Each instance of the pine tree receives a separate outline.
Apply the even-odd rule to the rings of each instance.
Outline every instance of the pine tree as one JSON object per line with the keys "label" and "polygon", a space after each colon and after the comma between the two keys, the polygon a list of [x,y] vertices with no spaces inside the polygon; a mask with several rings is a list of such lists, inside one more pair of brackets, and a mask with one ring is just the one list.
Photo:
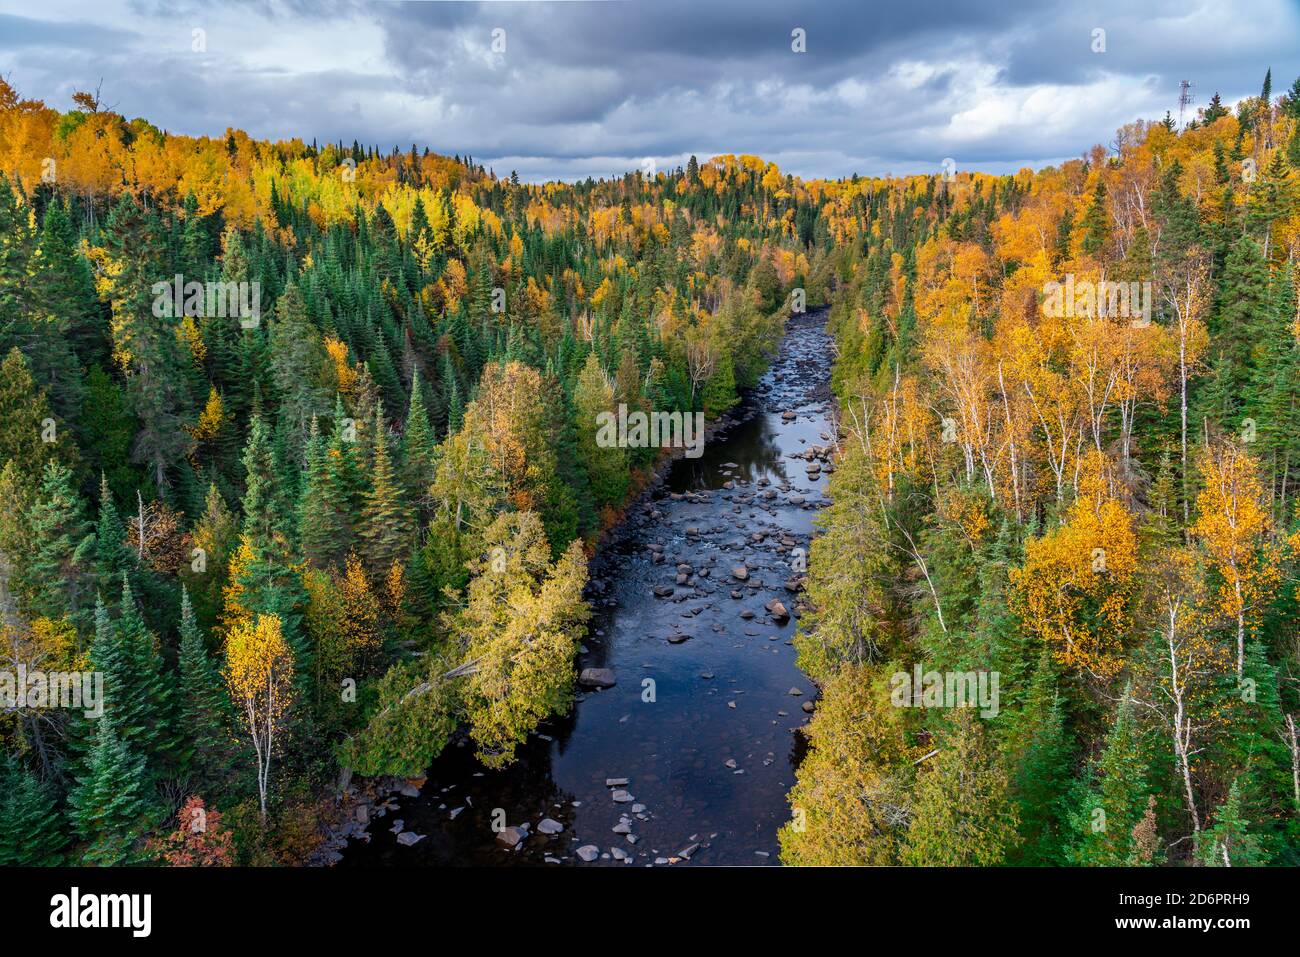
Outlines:
{"label": "pine tree", "polygon": [[595,502],[599,506],[616,506],[622,503],[628,488],[627,452],[618,442],[614,409],[614,393],[595,352],[590,352],[575,386],[573,400],[578,458],[586,470]]}
{"label": "pine tree", "polygon": [[940,751],[919,774],[909,828],[901,854],[902,863],[913,866],[989,866],[1003,863],[1018,843],[1018,810],[1008,799],[1008,783],[995,751],[988,745],[978,719],[969,708],[955,708],[951,712],[948,726],[938,744]]}
{"label": "pine tree", "polygon": [[1081,248],[1085,253],[1096,256],[1101,253],[1110,234],[1110,225],[1106,205],[1107,190],[1104,178],[1099,178],[1091,203],[1081,222],[1083,233]]}
{"label": "pine tree", "polygon": [[242,460],[245,472],[245,493],[243,499],[244,516],[243,533],[259,551],[267,551],[272,547],[276,531],[280,528],[282,517],[276,508],[278,487],[278,477],[274,466],[271,439],[263,418],[255,414]]}
{"label": "pine tree", "polygon": [[99,518],[96,527],[96,579],[100,590],[105,591],[117,586],[122,576],[134,570],[134,554],[126,545],[127,536],[106,477],[101,474]]}
{"label": "pine tree", "polygon": [[1148,794],[1147,765],[1143,750],[1140,730],[1133,716],[1130,695],[1126,692],[1118,708],[1101,757],[1089,770],[1086,782],[1074,804],[1077,809],[1072,818],[1076,838],[1069,854],[1073,864],[1119,866],[1128,862],[1132,854],[1133,829],[1142,818]]}
{"label": "pine tree", "polygon": [[[182,756],[180,748],[181,736],[174,722],[172,681],[164,666],[158,639],[147,627],[128,580],[123,576],[121,610],[115,631],[124,655],[127,672],[119,686],[128,692],[109,704],[115,708],[126,708],[134,723],[119,722],[117,710],[111,712],[115,728],[125,743],[134,748],[142,759],[147,761],[151,777],[159,779],[172,771]],[[107,697],[107,673],[105,677]]]}
{"label": "pine tree", "polygon": [[1266,865],[1269,861],[1269,855],[1258,837],[1250,829],[1250,822],[1243,816],[1240,783],[1234,779],[1227,799],[1216,811],[1214,825],[1199,835],[1196,851],[1197,858],[1203,866],[1222,866],[1249,867]]}
{"label": "pine tree", "polygon": [[63,863],[63,853],[69,839],[60,826],[61,820],[51,791],[34,773],[20,766],[8,755],[0,755],[0,867],[54,866]]}
{"label": "pine tree", "polygon": [[56,619],[68,614],[75,625],[84,626],[88,611],[87,607],[91,562],[95,540],[90,524],[84,517],[80,498],[73,486],[71,471],[52,461],[46,466],[41,487],[30,518],[33,552],[26,570],[30,607],[34,614]]}
{"label": "pine tree", "polygon": [[179,664],[179,704],[178,713],[180,728],[188,744],[186,751],[195,776],[202,787],[218,783],[228,760],[228,749],[224,747],[228,734],[223,719],[229,711],[218,673],[208,654],[207,647],[196,620],[187,590],[182,589],[182,617],[180,629]]}
{"label": "pine tree", "polygon": [[297,505],[298,543],[304,557],[318,568],[326,566],[333,551],[337,546],[337,530],[331,521],[331,504],[328,499],[329,485],[329,461],[324,438],[320,435],[318,420],[313,416],[304,453],[303,489]]}
{"label": "pine tree", "polygon": [[1259,246],[1248,236],[1234,243],[1228,253],[1220,283],[1217,307],[1211,317],[1209,329],[1215,343],[1215,354],[1222,367],[1218,374],[1222,407],[1207,410],[1212,418],[1236,432],[1240,424],[1238,420],[1248,388],[1253,366],[1252,353],[1261,318],[1271,315],[1270,288],[1268,268]]}
{"label": "pine tree", "polygon": [[408,500],[419,505],[422,516],[427,518],[428,489],[433,480],[435,457],[435,441],[423,399],[421,380],[417,369],[412,378],[410,405],[403,430],[401,476]]}
{"label": "pine tree", "polygon": [[388,451],[387,429],[383,419],[381,407],[374,420],[374,453],[370,487],[365,498],[359,530],[367,572],[376,580],[381,579],[393,563],[407,560],[412,541],[412,523],[403,492],[399,486]]}
{"label": "pine tree", "polygon": [[140,425],[132,449],[136,461],[146,466],[160,496],[170,487],[169,472],[189,448],[190,440],[185,428],[192,406],[175,330],[179,323],[182,303],[173,303],[169,318],[154,315],[154,286],[160,276],[167,276],[165,246],[156,216],[141,209],[129,192],[124,192],[108,217],[104,230],[102,274],[106,276],[106,295],[112,308],[112,336],[115,353],[127,358],[127,386]]}
{"label": "pine tree", "polygon": [[1207,126],[1222,117],[1228,115],[1228,110],[1222,105],[1220,94],[1216,91],[1212,96],[1206,108],[1203,113],[1203,121]]}
{"label": "pine tree", "polygon": [[62,434],[63,430],[56,421],[54,427],[55,442],[45,441],[53,417],[43,391],[39,389],[31,373],[31,368],[23,353],[15,347],[8,352],[0,366],[0,465],[13,461],[31,488],[36,486],[47,462],[57,454],[65,462],[70,460],[73,450]]}
{"label": "pine tree", "polygon": [[99,719],[93,748],[85,775],[76,785],[69,796],[69,814],[77,832],[88,845],[82,853],[83,862],[97,866],[119,866],[133,862],[136,855],[135,845],[148,828],[148,807],[145,799],[144,762],[115,732],[106,713]]}
{"label": "pine tree", "polygon": [[1064,705],[1055,685],[1055,668],[1050,653],[1044,648],[1024,708],[1015,715],[1014,754],[1018,760],[1011,782],[1011,790],[1020,809],[1022,844],[1015,857],[1017,863],[1034,867],[1060,864],[1061,838],[1059,825],[1060,803],[1068,784],[1070,749],[1066,735]]}

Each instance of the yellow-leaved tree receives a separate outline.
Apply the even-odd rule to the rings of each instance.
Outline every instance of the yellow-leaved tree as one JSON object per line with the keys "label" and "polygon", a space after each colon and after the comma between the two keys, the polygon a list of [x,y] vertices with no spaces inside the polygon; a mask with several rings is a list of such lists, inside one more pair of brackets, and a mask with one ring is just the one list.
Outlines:
{"label": "yellow-leaved tree", "polygon": [[572,696],[574,656],[591,612],[582,597],[587,577],[586,558],[577,539],[553,564],[541,519],[532,511],[502,514],[484,533],[486,559],[469,563],[473,574],[464,608],[449,621],[451,636],[463,645],[468,683],[464,693],[465,709],[480,759],[490,767],[502,767],[512,760],[516,749],[545,717],[567,710]]}
{"label": "yellow-leaved tree", "polygon": [[1123,639],[1132,632],[1132,606],[1136,585],[1137,541],[1130,513],[1111,492],[1106,457],[1094,449],[1084,457],[1079,495],[1066,511],[1065,522],[1041,537],[1026,542],[1024,566],[1010,571],[1012,605],[1026,628],[1046,642],[1059,662],[1104,678],[1115,674],[1122,666]]}
{"label": "yellow-leaved tree", "polygon": [[1191,529],[1191,534],[1202,542],[1221,581],[1217,594],[1220,609],[1236,623],[1238,680],[1243,674],[1247,630],[1253,633],[1258,624],[1257,613],[1267,602],[1280,578],[1278,547],[1270,539],[1272,522],[1264,501],[1264,492],[1255,460],[1234,444],[1226,443],[1206,450],[1201,463],[1203,486],[1196,503],[1197,518]]}
{"label": "yellow-leaved tree", "polygon": [[242,620],[229,633],[226,644],[226,664],[224,674],[230,694],[255,751],[261,817],[265,821],[271,761],[288,711],[292,703],[294,662],[292,652],[282,634],[280,617],[273,615],[258,615],[254,621]]}

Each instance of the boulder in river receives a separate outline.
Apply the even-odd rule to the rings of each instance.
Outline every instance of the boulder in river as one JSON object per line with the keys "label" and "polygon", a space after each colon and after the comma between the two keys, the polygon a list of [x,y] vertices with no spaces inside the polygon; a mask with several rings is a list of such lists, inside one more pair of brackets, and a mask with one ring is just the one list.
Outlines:
{"label": "boulder in river", "polygon": [[617,683],[613,670],[606,668],[583,668],[578,681],[582,686],[592,688],[605,688],[612,687]]}
{"label": "boulder in river", "polygon": [[749,570],[744,564],[733,567],[732,572],[733,577],[740,581],[746,581],[749,577]]}
{"label": "boulder in river", "polygon": [[590,862],[597,859],[600,852],[597,846],[589,844],[579,847],[576,852],[580,859],[585,862]]}

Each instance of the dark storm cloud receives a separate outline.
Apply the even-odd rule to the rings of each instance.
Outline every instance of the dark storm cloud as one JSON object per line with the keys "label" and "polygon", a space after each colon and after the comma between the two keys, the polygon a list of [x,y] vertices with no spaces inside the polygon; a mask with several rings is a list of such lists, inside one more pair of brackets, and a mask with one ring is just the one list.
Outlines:
{"label": "dark storm cloud", "polygon": [[[32,16],[0,16],[0,73],[9,73],[22,93],[66,109],[71,91],[105,77],[105,100],[178,132],[219,133],[232,124],[259,136],[359,140],[384,146],[425,144],[531,178],[615,175],[650,158],[662,167],[718,152],[757,153],[803,175],[932,171],[949,155],[961,166],[1006,171],[1077,155],[1130,120],[1177,111],[1178,80],[1193,79],[1202,105],[1217,88],[1228,102],[1254,93],[1270,64],[1280,93],[1300,71],[1300,20],[1294,0],[1031,2],[825,2],[801,4],[731,0],[715,2],[386,3],[259,0],[221,5],[163,0],[73,0]],[[791,52],[791,30],[806,30],[807,53]],[[190,50],[191,29],[206,29],[206,51]],[[1105,29],[1105,53],[1093,52],[1093,30]],[[505,52],[493,52],[493,29],[504,29]]]}

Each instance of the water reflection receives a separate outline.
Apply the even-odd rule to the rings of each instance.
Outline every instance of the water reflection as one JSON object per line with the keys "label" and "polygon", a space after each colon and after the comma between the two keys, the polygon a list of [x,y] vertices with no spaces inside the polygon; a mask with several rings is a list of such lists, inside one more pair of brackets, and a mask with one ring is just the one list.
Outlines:
{"label": "water reflection", "polygon": [[[344,866],[577,863],[579,847],[593,845],[600,863],[652,864],[691,849],[691,863],[776,864],[776,831],[789,814],[785,799],[803,750],[802,736],[791,732],[809,719],[801,706],[813,696],[813,685],[795,668],[792,619],[772,619],[765,606],[774,599],[795,605],[784,583],[794,575],[792,548],[806,548],[812,531],[813,503],[819,499],[825,478],[807,476],[791,454],[801,454],[830,427],[824,390],[831,353],[818,316],[794,320],[777,363],[748,401],[753,415],[707,444],[700,460],[678,460],[657,492],[632,509],[620,535],[593,565],[593,577],[609,583],[594,603],[596,614],[580,665],[614,668],[619,683],[606,691],[585,694],[570,715],[544,724],[509,768],[489,772],[476,764],[469,744],[450,748],[435,762],[420,797],[398,800],[396,809],[370,827],[371,843],[353,842],[344,854]],[[530,824],[530,836],[511,850],[492,828],[494,814],[508,825]],[[411,847],[400,846],[389,829],[394,818],[425,838]],[[562,824],[564,831],[551,837],[536,832],[544,816]],[[785,409],[800,413],[796,422],[782,420]],[[655,587],[674,589],[668,597],[655,597]],[[744,564],[745,581],[732,576]]]}

